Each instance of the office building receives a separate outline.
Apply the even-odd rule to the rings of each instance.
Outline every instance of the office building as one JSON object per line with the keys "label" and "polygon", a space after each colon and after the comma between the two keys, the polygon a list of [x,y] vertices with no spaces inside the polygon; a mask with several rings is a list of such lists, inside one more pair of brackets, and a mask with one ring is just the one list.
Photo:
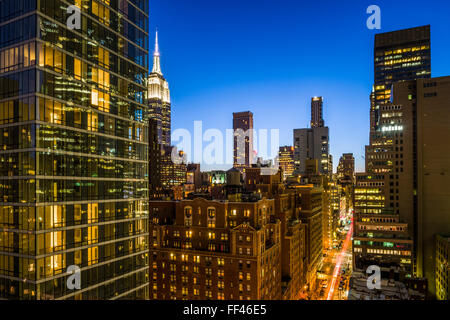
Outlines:
{"label": "office building", "polygon": [[430,32],[430,25],[384,33],[376,34],[374,44],[374,82],[373,103],[371,107],[371,130],[377,131],[379,128],[379,123],[380,119],[378,111],[380,105],[391,102],[391,87],[396,81],[411,80],[422,78],[431,78],[431,55]]}
{"label": "office building", "polygon": [[298,195],[294,190],[290,189],[280,194],[275,196],[275,217],[281,221],[281,262],[282,280],[281,284],[282,290],[282,300],[298,300],[299,293],[304,291],[304,287],[306,283],[306,225],[300,222],[297,208],[299,199]]}
{"label": "office building", "polygon": [[317,273],[320,269],[322,265],[323,240],[322,201],[322,195],[323,189],[315,187],[312,185],[299,185],[294,187],[296,192],[299,196],[298,198],[300,210],[299,213],[299,218],[306,227],[305,237],[306,249],[305,270],[306,278],[305,282],[309,291],[314,291],[317,286]]}
{"label": "office building", "polygon": [[352,185],[354,184],[355,166],[355,161],[354,157],[352,153],[344,153],[340,158],[339,163],[337,169],[338,178],[339,178],[341,184]]}
{"label": "office building", "polygon": [[187,182],[187,169],[186,156],[183,151],[178,151],[176,147],[170,146],[164,146],[163,149],[161,159],[161,185],[164,190],[173,190],[174,187],[179,187]]}
{"label": "office building", "polygon": [[341,198],[342,188],[336,181],[335,176],[330,183],[330,213],[332,221],[331,224],[331,242],[337,239],[337,235],[336,230],[338,227],[340,219],[341,207]]}
{"label": "office building", "polygon": [[414,272],[417,277],[425,277],[429,280],[428,286],[431,295],[435,296],[435,266],[436,262],[435,251],[435,238],[437,234],[448,234],[450,230],[450,215],[446,214],[450,203],[450,194],[444,190],[450,190],[450,176],[448,172],[448,166],[450,155],[448,144],[450,140],[450,77],[439,77],[441,78],[421,79],[396,83],[393,87],[393,103],[386,105],[383,111],[387,114],[401,113],[401,117],[394,123],[383,123],[381,129],[387,132],[394,132],[392,151],[395,155],[392,159],[392,169],[386,180],[389,185],[389,201],[402,220],[408,223],[414,242]]}
{"label": "office building", "polygon": [[[375,37],[374,50],[374,86],[371,94],[370,123],[370,145],[366,147],[366,172],[372,174],[389,174],[391,163],[389,159],[390,155],[385,151],[391,151],[392,145],[392,139],[388,131],[381,131],[381,122],[390,121],[396,121],[396,119],[386,118],[382,118],[381,111],[382,105],[390,103],[392,94],[392,85],[398,81],[412,80],[422,78],[431,78],[431,59],[430,26],[422,26],[413,28],[378,34]],[[380,158],[379,152],[384,153],[384,158]],[[395,113],[390,116],[395,117]]]}
{"label": "office building", "polygon": [[332,246],[333,230],[333,212],[331,209],[331,188],[328,175],[320,174],[318,160],[316,159],[306,159],[306,173],[301,177],[300,181],[302,185],[311,185],[318,189],[318,190],[322,190],[322,202],[321,206],[322,210],[322,220],[323,248],[329,248]]}
{"label": "office building", "polygon": [[450,300],[450,236],[436,235],[436,267],[435,271],[436,283],[436,298],[439,300]]}
{"label": "office building", "polygon": [[406,277],[412,277],[412,240],[408,233],[408,223],[400,222],[398,215],[388,212],[384,212],[379,214],[368,214],[356,213],[354,218],[353,251],[353,265],[354,269],[364,271],[371,265],[376,265],[386,267],[390,267],[395,266],[404,273]]}
{"label": "office building", "polygon": [[[442,159],[449,156],[439,143],[448,139],[448,123],[445,123],[445,100],[449,97],[442,97],[446,89],[446,78],[439,78],[435,81],[431,81],[430,25],[380,34],[375,36],[374,64],[374,86],[370,98],[371,103],[370,118],[370,145],[366,147],[366,174],[357,175],[355,194],[355,208],[356,212],[380,214],[387,212],[398,216],[399,223],[405,223],[412,241],[412,277],[427,277],[429,291],[433,296],[435,287],[434,270],[434,234],[449,231],[444,229],[449,223],[441,220],[446,218],[438,212],[443,210],[444,203],[449,200],[438,191],[449,186],[444,174],[442,179],[431,179],[431,173],[426,171],[431,169],[435,172],[443,170]],[[436,125],[433,140],[431,119]],[[426,139],[431,145],[426,144],[422,139]],[[380,203],[384,197],[384,204]]]}
{"label": "office building", "polygon": [[316,127],[322,127],[324,126],[323,113],[323,98],[321,97],[313,97],[311,100],[311,128]]}
{"label": "office building", "polygon": [[163,197],[164,190],[163,190],[161,182],[161,174],[162,156],[163,148],[159,138],[158,129],[158,123],[156,119],[149,118],[149,123],[149,199],[159,199]]}
{"label": "office building", "polygon": [[308,129],[294,129],[294,158],[295,174],[303,175],[306,174],[306,163],[308,159],[316,159],[319,163],[319,173],[326,175],[332,175],[332,168],[331,159],[329,153],[329,127],[316,127]]}
{"label": "office building", "polygon": [[332,170],[332,158],[329,152],[329,128],[324,126],[325,124],[323,118],[323,97],[313,97],[311,101],[311,128],[298,129],[294,129],[294,173],[297,175],[303,175],[307,173],[306,162],[309,159],[316,159],[319,164],[319,170],[320,174],[328,175],[331,180]]}
{"label": "office building", "polygon": [[363,214],[379,214],[383,212],[385,207],[385,189],[384,187],[385,183],[383,175],[368,175],[365,173],[356,173],[355,177],[356,179],[353,195],[354,199],[353,198],[354,208],[355,212]]}
{"label": "office building", "polygon": [[[144,103],[145,87],[144,80],[148,73],[148,1],[72,1],[82,12],[81,28],[68,28],[67,1],[25,1],[3,0],[0,4],[0,161],[0,298],[40,300],[63,299],[144,299],[148,297],[148,110]],[[67,286],[70,267],[80,270],[81,289]]]}
{"label": "office building", "polygon": [[294,147],[290,146],[283,146],[279,148],[278,162],[279,166],[283,171],[283,179],[284,181],[289,177],[293,175],[294,171]]}
{"label": "office building", "polygon": [[320,174],[328,175],[331,180],[332,170],[332,158],[329,152],[329,128],[324,126],[323,113],[323,97],[313,97],[311,104],[311,128],[294,129],[294,173],[297,175],[303,175],[307,174],[307,160],[314,159],[318,161]]}
{"label": "office building", "polygon": [[380,105],[379,112],[380,118],[378,139],[373,153],[367,153],[370,171],[377,173],[369,176],[378,180],[369,193],[363,194],[363,188],[358,190],[358,180],[355,192],[355,205],[358,201],[359,210],[363,209],[364,197],[371,202],[371,206],[367,205],[364,209],[380,211],[372,204],[380,205],[379,201],[384,194],[384,209],[398,215],[400,221],[406,223],[413,242],[412,253],[412,272],[414,277],[428,279],[428,289],[431,296],[437,295],[435,273],[436,267],[435,244],[435,235],[449,233],[450,219],[445,213],[449,203],[449,196],[441,191],[450,189],[450,181],[446,172],[450,155],[445,145],[450,137],[450,124],[448,115],[449,105],[450,77],[420,79],[394,83],[392,91],[392,103]]}
{"label": "office building", "polygon": [[328,179],[324,179],[323,185],[322,186],[323,190],[322,197],[322,219],[323,241],[323,247],[328,249],[332,247],[333,233],[335,229],[333,228],[334,220],[332,208],[331,190],[331,186]]}
{"label": "office building", "polygon": [[233,113],[234,146],[234,162],[234,167],[240,169],[242,173],[246,167],[250,167],[253,163],[253,113],[249,111],[243,112]]}
{"label": "office building", "polygon": [[[387,130],[390,124],[398,124],[402,118],[401,106],[394,106],[386,107],[392,100],[392,87],[395,82],[431,77],[430,26],[419,27],[378,34],[375,36],[374,51],[374,86],[371,94],[370,127],[370,143],[366,148],[366,172],[370,175],[384,176],[388,179],[384,183],[386,187],[390,184],[389,177],[392,172],[393,163],[395,155],[394,140],[398,130]],[[394,209],[394,201],[390,201],[392,195],[386,198],[385,207]],[[389,188],[382,193],[389,196]],[[389,110],[396,107],[396,110]]]}

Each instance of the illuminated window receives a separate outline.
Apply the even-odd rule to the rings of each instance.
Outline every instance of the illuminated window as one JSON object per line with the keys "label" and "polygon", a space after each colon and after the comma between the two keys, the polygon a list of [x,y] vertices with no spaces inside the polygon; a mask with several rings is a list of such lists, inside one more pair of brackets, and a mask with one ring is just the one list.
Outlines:
{"label": "illuminated window", "polygon": [[110,10],[101,4],[97,3],[96,1],[92,1],[92,13],[97,16],[102,23],[108,26],[109,26],[110,22]]}
{"label": "illuminated window", "polygon": [[88,248],[88,264],[90,265],[94,264],[98,262],[98,247],[91,247],[93,248]]}
{"label": "illuminated window", "polygon": [[95,106],[98,106],[99,104],[99,92],[97,90],[93,89],[92,88],[91,95],[91,104]]}
{"label": "illuminated window", "polygon": [[74,74],[76,79],[81,80],[82,74],[82,64],[80,60],[75,58],[74,59]]}
{"label": "illuminated window", "polygon": [[208,208],[208,218],[213,219],[215,218],[216,214],[216,212],[214,208]]}

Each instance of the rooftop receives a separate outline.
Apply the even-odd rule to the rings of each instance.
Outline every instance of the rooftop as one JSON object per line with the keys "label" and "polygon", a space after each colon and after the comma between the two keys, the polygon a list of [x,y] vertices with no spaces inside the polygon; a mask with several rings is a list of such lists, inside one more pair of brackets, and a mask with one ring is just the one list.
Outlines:
{"label": "rooftop", "polygon": [[353,272],[350,282],[350,287],[348,297],[349,300],[411,300],[413,295],[414,297],[422,295],[416,291],[408,289],[404,283],[390,279],[381,279],[381,289],[369,289],[367,285],[367,275],[361,272]]}

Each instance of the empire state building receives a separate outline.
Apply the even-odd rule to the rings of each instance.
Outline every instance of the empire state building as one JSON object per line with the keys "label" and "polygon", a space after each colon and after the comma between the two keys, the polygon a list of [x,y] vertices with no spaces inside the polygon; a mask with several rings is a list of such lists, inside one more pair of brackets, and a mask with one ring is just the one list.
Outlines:
{"label": "empire state building", "polygon": [[148,101],[150,118],[156,121],[158,137],[158,142],[163,146],[170,146],[171,140],[171,107],[169,85],[163,75],[161,70],[159,46],[158,41],[158,32],[156,32],[155,45],[155,49],[153,59],[153,68],[148,78]]}

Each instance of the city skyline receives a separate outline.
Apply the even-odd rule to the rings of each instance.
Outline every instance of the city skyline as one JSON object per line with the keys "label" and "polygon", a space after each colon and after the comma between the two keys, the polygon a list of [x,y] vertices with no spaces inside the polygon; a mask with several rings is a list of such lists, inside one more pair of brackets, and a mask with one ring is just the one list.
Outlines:
{"label": "city skyline", "polygon": [[[370,93],[373,83],[373,49],[375,34],[430,24],[432,37],[433,77],[445,75],[450,63],[444,59],[447,45],[441,35],[447,24],[441,20],[431,18],[431,14],[443,14],[441,9],[436,13],[436,8],[447,4],[439,3],[421,5],[416,1],[410,2],[416,10],[407,11],[399,4],[380,2],[382,22],[380,30],[369,30],[366,26],[368,1],[347,4],[338,6],[327,1],[320,4],[301,4],[283,0],[283,6],[271,6],[271,1],[263,1],[257,8],[250,4],[233,2],[223,7],[219,4],[203,3],[201,12],[191,12],[189,6],[178,1],[167,3],[155,1],[151,4],[156,17],[150,21],[150,39],[154,38],[156,27],[160,35],[160,49],[166,78],[170,79],[172,90],[173,129],[182,128],[193,131],[193,121],[202,120],[205,129],[216,128],[224,132],[232,127],[232,113],[249,110],[255,114],[255,129],[280,129],[280,146],[292,144],[292,129],[310,127],[310,101],[313,96],[324,96],[324,119],[330,128],[330,152],[336,160],[344,153],[355,153],[355,168],[357,172],[364,172],[364,147],[369,141],[369,125]],[[334,31],[347,34],[346,38],[332,37],[326,28],[315,25],[313,29],[307,26],[314,22],[307,15],[321,10],[327,26],[336,25]],[[262,18],[270,12],[276,17],[286,15],[285,20]],[[205,166],[205,170],[230,168],[230,166]],[[233,25],[226,24],[223,20],[232,15]],[[286,112],[274,113],[272,108],[282,108]],[[180,51],[188,41],[191,49]],[[394,18],[398,12],[405,12],[404,17]],[[183,16],[176,13],[186,11],[190,13]],[[351,50],[337,50],[332,48],[351,48]],[[285,117],[286,113],[298,115]],[[293,41],[303,36],[303,40]],[[347,123],[352,123],[350,131]]]}
{"label": "city skyline", "polygon": [[[0,0],[0,300],[173,300],[190,301],[182,315],[203,315],[198,300],[241,301],[230,306],[243,309],[242,315],[257,315],[268,300],[450,300],[450,115],[450,71],[448,35],[443,14],[450,6],[408,1],[388,6],[388,0],[376,4],[363,0],[340,4],[325,0],[312,4],[286,0],[230,1],[225,2],[198,0],[195,4],[182,0],[159,3],[155,0]],[[218,306],[207,313],[226,312]]]}

